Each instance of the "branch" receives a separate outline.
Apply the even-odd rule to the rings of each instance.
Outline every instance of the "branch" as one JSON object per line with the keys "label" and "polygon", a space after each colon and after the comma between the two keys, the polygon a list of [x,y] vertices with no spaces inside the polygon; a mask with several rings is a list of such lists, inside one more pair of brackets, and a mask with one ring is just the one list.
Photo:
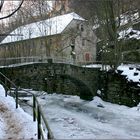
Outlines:
{"label": "branch", "polygon": [[16,9],[10,14],[4,17],[1,17],[0,20],[10,17],[18,11],[21,7],[24,1],[25,0],[22,0],[20,4],[17,9]]}

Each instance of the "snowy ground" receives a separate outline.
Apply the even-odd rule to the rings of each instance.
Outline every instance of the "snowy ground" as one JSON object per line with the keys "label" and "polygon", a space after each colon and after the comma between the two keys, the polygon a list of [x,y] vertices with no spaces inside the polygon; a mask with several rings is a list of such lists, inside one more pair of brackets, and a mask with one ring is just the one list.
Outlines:
{"label": "snowy ground", "polygon": [[[76,96],[65,95],[57,94],[42,94],[38,99],[46,116],[49,123],[51,129],[56,139],[140,139],[140,106],[135,107],[131,108],[124,106],[117,105],[102,101],[99,97],[94,97],[92,101],[85,101]],[[28,114],[24,112],[21,108],[15,110],[15,102],[13,98],[4,96],[4,90],[2,86],[0,86],[0,139],[36,139],[36,123],[32,123],[32,117]],[[32,114],[32,108],[26,106],[22,106],[27,112]],[[32,105],[32,99],[28,97],[28,103]]]}
{"label": "snowy ground", "polygon": [[23,109],[19,107],[17,110],[15,107],[15,101],[11,96],[5,97],[5,92],[2,86],[0,84],[0,139],[14,139],[12,140],[21,139],[36,139],[37,137],[37,129],[36,122],[33,122],[33,118],[30,115],[23,111]]}
{"label": "snowy ground", "polygon": [[[57,94],[47,95],[49,94],[41,96],[38,99],[41,104],[46,116],[48,119],[51,128],[54,135],[56,139],[140,139],[140,112],[139,107],[135,107],[131,108],[124,106],[117,105],[102,101],[99,97],[94,97],[93,101],[85,101],[78,98],[80,97],[65,95]],[[24,109],[30,112],[29,108],[24,107]],[[32,104],[32,102],[28,100],[28,103]]]}

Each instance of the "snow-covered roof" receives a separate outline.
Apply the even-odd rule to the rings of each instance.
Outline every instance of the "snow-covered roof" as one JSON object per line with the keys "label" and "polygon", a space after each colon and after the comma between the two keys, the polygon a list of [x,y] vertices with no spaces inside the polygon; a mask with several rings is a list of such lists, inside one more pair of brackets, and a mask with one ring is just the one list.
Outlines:
{"label": "snow-covered roof", "polygon": [[138,30],[134,30],[133,28],[129,28],[120,32],[119,33],[119,38],[118,39],[128,38],[129,39],[135,39],[139,40],[140,38],[140,31]]}
{"label": "snow-covered roof", "polygon": [[[67,14],[59,16],[58,16],[48,19],[33,23],[22,26],[19,27],[9,34],[12,34],[10,35],[8,35],[1,43],[1,44],[6,43],[18,41],[23,40],[39,37],[53,35],[62,33],[64,30],[73,19],[84,21],[84,19],[75,13],[73,12],[68,14]],[[11,35],[13,34],[17,34],[17,36],[13,36]]]}

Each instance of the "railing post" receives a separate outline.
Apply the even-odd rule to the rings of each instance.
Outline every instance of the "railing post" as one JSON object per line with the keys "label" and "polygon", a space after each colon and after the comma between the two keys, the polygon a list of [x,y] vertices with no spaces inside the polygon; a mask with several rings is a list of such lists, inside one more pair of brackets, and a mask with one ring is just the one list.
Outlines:
{"label": "railing post", "polygon": [[8,94],[7,93],[8,91],[6,87],[5,88],[5,96],[6,98]]}
{"label": "railing post", "polygon": [[18,89],[16,87],[15,91],[16,99],[16,108],[18,108]]}
{"label": "railing post", "polygon": [[7,81],[5,77],[5,84],[4,82],[5,86],[5,97],[7,97],[7,91],[8,93],[7,86]]}
{"label": "railing post", "polygon": [[40,128],[41,122],[41,117],[40,113],[39,106],[37,106],[37,114],[38,118],[37,116],[38,122],[38,127],[37,125],[38,131],[38,139],[41,139],[41,132]]}
{"label": "railing post", "polygon": [[36,121],[36,104],[35,99],[35,95],[33,95],[33,121]]}
{"label": "railing post", "polygon": [[10,91],[9,95],[11,96],[12,94],[11,87],[12,87],[10,82],[10,86],[9,89],[10,89],[9,93]]}
{"label": "railing post", "polygon": [[48,139],[52,139],[52,137],[49,131],[47,135]]}

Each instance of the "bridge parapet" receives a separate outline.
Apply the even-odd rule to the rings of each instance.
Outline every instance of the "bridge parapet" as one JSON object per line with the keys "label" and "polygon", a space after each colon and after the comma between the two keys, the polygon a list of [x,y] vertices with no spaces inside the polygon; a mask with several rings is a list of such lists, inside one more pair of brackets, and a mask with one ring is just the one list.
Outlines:
{"label": "bridge parapet", "polygon": [[72,59],[65,58],[51,57],[44,57],[35,56],[31,57],[21,57],[5,58],[0,58],[0,66],[4,66],[17,65],[31,63],[40,63],[38,62],[43,63],[60,63],[73,64],[78,65],[78,63],[74,63]]}
{"label": "bridge parapet", "polygon": [[66,57],[45,57],[37,56],[33,56],[31,57],[20,57],[4,58],[0,58],[0,66],[13,66],[26,65],[28,63],[59,63],[70,64],[74,65],[79,66],[90,64],[103,63],[99,61],[98,62],[96,61],[92,62],[94,61],[81,61],[83,62],[79,61],[81,62],[77,61],[72,61],[74,60]]}

